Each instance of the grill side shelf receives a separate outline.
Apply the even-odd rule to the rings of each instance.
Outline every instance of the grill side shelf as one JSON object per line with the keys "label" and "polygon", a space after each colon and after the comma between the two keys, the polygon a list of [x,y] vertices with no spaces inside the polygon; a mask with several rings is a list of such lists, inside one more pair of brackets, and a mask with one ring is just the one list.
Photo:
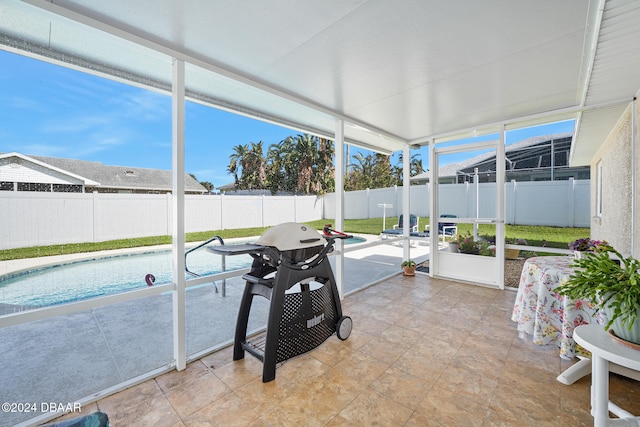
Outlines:
{"label": "grill side shelf", "polygon": [[264,246],[252,244],[239,244],[237,245],[232,245],[216,246],[212,245],[206,247],[206,250],[213,253],[221,255],[230,255],[255,254],[259,254],[263,252],[265,248]]}

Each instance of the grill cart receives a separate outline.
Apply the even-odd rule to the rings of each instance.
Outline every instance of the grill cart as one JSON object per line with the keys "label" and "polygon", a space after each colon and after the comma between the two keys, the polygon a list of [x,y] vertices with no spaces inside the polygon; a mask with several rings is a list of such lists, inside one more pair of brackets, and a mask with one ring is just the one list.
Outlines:
{"label": "grill cart", "polygon": [[[253,258],[251,272],[242,276],[246,283],[238,314],[234,344],[234,360],[243,359],[246,351],[263,361],[263,383],[275,379],[276,364],[314,349],[335,333],[341,341],[347,339],[351,332],[352,324],[351,318],[343,315],[335,279],[327,256],[333,249],[335,239],[351,237],[342,233],[333,231],[327,226],[322,234],[303,224],[290,222],[275,226],[266,231],[254,244],[215,246],[208,247],[209,251],[222,255],[250,254]],[[254,296],[261,296],[270,301],[266,333],[250,340],[247,337],[247,325]]]}

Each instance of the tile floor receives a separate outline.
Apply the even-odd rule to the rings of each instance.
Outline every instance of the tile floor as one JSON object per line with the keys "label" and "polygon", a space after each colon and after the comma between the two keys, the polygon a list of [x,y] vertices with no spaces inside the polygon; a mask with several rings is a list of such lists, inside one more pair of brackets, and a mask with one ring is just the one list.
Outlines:
{"label": "tile floor", "polygon": [[[556,348],[535,346],[529,341],[518,338],[510,315],[516,292],[500,291],[419,276],[412,278],[397,277],[348,297],[343,304],[343,311],[354,319],[352,336],[344,342],[332,337],[315,350],[286,362],[277,369],[276,381],[261,383],[261,363],[248,354],[244,360],[233,362],[231,349],[226,349],[192,363],[182,372],[171,372],[101,400],[82,409],[91,412],[98,409],[108,414],[113,426],[400,426],[592,426],[589,405],[590,375],[571,386],[560,385],[554,378],[571,363],[560,359]],[[611,400],[634,413],[640,414],[640,383],[612,374],[610,388]]]}

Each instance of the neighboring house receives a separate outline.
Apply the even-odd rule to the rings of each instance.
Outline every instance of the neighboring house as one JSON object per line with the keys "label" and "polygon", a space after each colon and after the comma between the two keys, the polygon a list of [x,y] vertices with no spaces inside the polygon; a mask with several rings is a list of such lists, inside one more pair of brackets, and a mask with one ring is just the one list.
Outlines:
{"label": "neighboring house", "polygon": [[[68,192],[85,193],[91,192],[108,193],[170,193],[172,189],[172,176],[170,170],[163,170],[122,166],[110,166],[97,162],[72,159],[37,156],[29,156],[13,152],[0,154],[0,191]],[[186,173],[185,178],[185,194],[204,194],[208,191],[191,176]]]}
{"label": "neighboring house", "polygon": [[[506,181],[542,181],[576,179],[590,179],[590,170],[589,166],[569,167],[569,157],[573,134],[567,133],[554,135],[535,137],[516,143],[507,146],[505,150],[506,158]],[[440,184],[473,182],[477,167],[480,182],[495,182],[495,152],[485,154],[460,162],[448,164],[439,168],[439,179]],[[429,171],[410,178],[412,184],[423,184],[429,182]]]}
{"label": "neighboring house", "polygon": [[235,192],[237,191],[237,187],[235,183],[231,183],[227,184],[217,187],[217,190],[221,193],[230,193]]}
{"label": "neighboring house", "polygon": [[[255,189],[251,190],[243,189],[238,189],[236,183],[229,183],[222,186],[216,188],[216,191],[221,194],[249,196],[263,195],[270,196],[274,195],[269,189]],[[285,196],[294,195],[296,194],[292,192],[278,191],[275,195],[280,196]]]}

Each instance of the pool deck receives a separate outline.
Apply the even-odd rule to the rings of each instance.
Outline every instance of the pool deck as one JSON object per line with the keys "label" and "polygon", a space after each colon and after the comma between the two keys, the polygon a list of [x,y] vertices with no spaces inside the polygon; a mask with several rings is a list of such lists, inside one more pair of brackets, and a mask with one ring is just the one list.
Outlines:
{"label": "pool deck", "polygon": [[[0,371],[0,399],[4,402],[66,402],[90,401],[97,393],[126,382],[135,382],[138,375],[157,370],[170,369],[173,358],[172,296],[169,292],[162,294],[18,325],[0,328],[0,353],[5,361],[5,369]],[[227,280],[227,294],[224,299],[209,286],[199,287],[189,290],[186,303],[187,329],[187,354],[199,354],[219,342],[220,347],[232,342],[235,322],[244,284],[240,277]],[[345,255],[344,283],[346,293],[396,274],[403,256],[403,248],[398,242],[358,249],[355,243]],[[6,261],[0,263],[0,274],[50,265],[54,265],[85,258],[88,254],[76,254],[30,260]],[[265,323],[268,310],[268,301],[256,298],[252,309],[249,330],[255,330]],[[0,425],[31,425],[28,420],[39,414],[0,413]],[[419,262],[428,259],[430,248],[422,243],[411,247],[411,257]],[[377,240],[377,236],[368,236],[368,241]],[[96,257],[99,253],[92,253],[89,257]],[[113,255],[115,251],[108,251],[107,255]]]}

